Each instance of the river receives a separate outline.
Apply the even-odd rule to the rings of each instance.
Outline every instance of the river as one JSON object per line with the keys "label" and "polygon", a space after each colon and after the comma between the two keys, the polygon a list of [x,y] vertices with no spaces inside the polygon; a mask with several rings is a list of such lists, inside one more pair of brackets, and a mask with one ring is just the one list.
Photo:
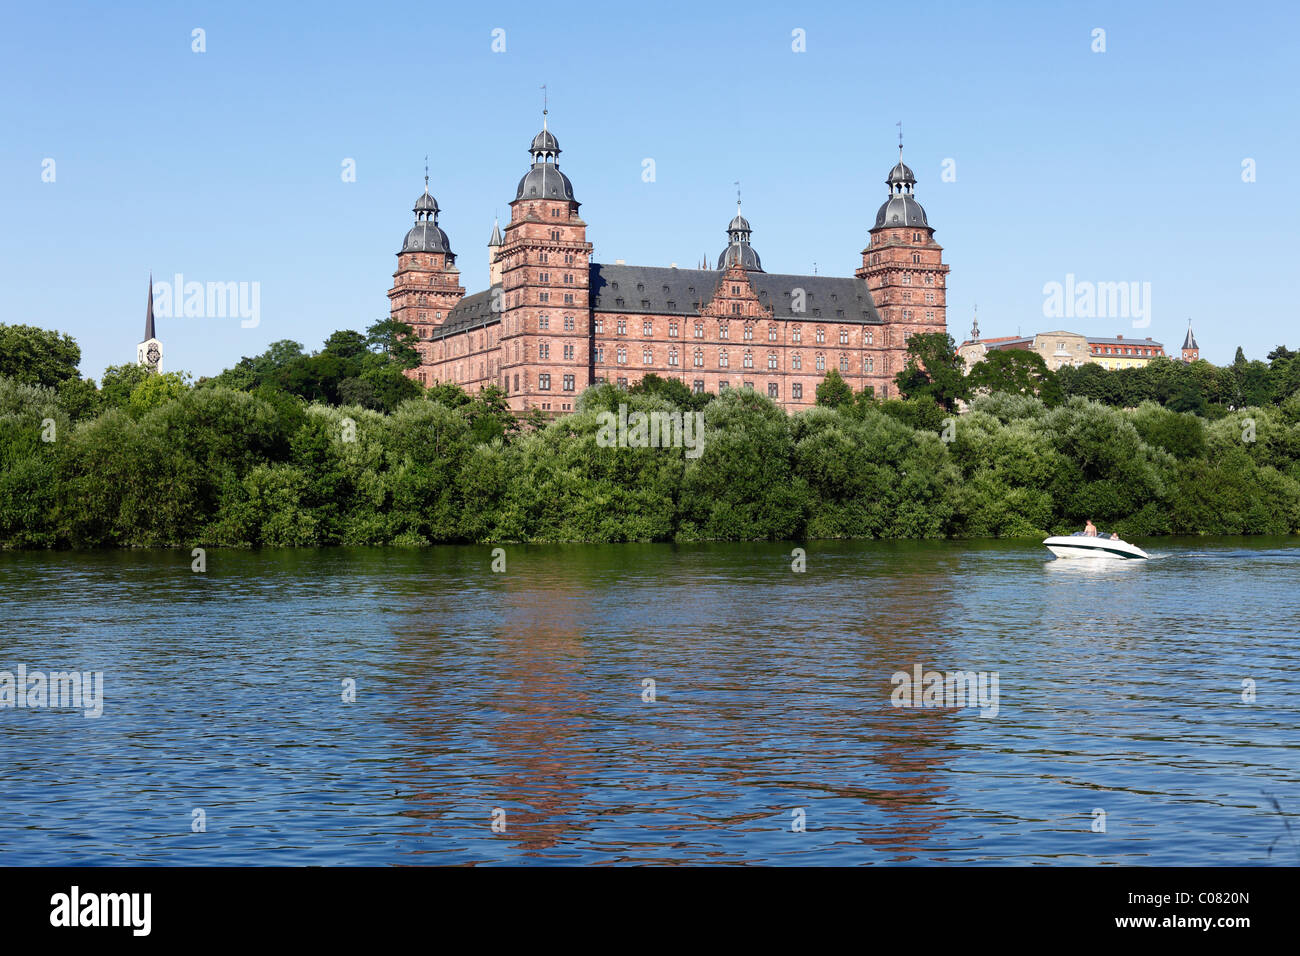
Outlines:
{"label": "river", "polygon": [[[1141,542],[1153,560],[1091,566],[1053,560],[1039,544],[1020,542],[808,542],[801,573],[791,544],[505,546],[496,564],[490,547],[208,552],[203,573],[186,551],[0,553],[0,672],[102,672],[101,715],[67,706],[0,706],[0,863],[213,865],[553,863],[1297,865],[1300,855],[1279,813],[1300,814],[1300,541],[1292,539],[1159,539]],[[983,674],[986,706],[911,706],[894,674],[914,675],[919,672]]]}

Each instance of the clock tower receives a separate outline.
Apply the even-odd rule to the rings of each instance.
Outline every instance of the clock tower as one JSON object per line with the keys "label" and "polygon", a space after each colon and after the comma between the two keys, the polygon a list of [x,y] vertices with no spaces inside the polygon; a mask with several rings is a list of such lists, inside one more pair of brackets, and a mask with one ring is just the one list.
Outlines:
{"label": "clock tower", "polygon": [[144,338],[137,346],[137,364],[145,367],[154,372],[160,372],[163,352],[162,344],[155,334],[155,328],[153,308],[153,291],[152,276],[150,275],[149,288]]}

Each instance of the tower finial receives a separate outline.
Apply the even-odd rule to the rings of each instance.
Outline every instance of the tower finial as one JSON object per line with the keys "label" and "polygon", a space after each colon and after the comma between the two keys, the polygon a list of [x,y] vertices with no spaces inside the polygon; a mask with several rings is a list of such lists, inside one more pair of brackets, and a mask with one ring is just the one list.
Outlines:
{"label": "tower finial", "polygon": [[900,163],[901,161],[903,146],[903,126],[901,120],[896,123],[899,130],[899,143]]}
{"label": "tower finial", "polygon": [[543,92],[544,105],[543,112],[544,121],[543,122],[543,129],[547,130],[548,99],[547,85],[542,83],[541,89]]}
{"label": "tower finial", "polygon": [[426,194],[428,191],[429,181],[428,158],[428,154],[426,154],[425,159],[425,177],[424,175],[426,190]]}
{"label": "tower finial", "polygon": [[737,187],[737,199],[738,215],[741,207],[741,184],[739,180],[734,182]]}

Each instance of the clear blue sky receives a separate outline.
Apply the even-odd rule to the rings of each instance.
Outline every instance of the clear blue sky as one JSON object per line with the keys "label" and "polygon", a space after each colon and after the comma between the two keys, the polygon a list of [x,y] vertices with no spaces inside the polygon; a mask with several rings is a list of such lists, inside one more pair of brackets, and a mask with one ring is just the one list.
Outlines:
{"label": "clear blue sky", "polygon": [[[81,344],[86,375],[135,358],[150,268],[158,279],[261,283],[261,325],[242,329],[237,318],[159,320],[169,368],[210,375],[284,337],[316,349],[335,328],[363,328],[387,312],[386,292],[429,154],[433,189],[469,292],[485,288],[492,215],[505,217],[540,119],[541,83],[550,87],[550,117],[599,261],[691,266],[722,249],[739,178],[757,249],[768,271],[852,274],[884,193],[901,119],[918,193],[950,264],[949,331],[961,341],[976,302],[985,336],[1054,329],[1137,336],[1125,321],[1043,319],[1044,283],[1066,279],[1150,282],[1153,337],[1177,348],[1190,316],[1206,358],[1225,363],[1239,343],[1256,358],[1281,341],[1299,347],[1296,218],[1300,202],[1298,7],[1279,0],[1237,5],[1143,3],[655,4],[140,4],[9,4],[0,34],[0,321],[67,330]],[[206,30],[206,53],[191,52],[193,28]],[[1257,182],[1242,183],[1242,159],[1255,159]],[[806,53],[791,52],[793,29],[806,31]],[[642,181],[642,159],[656,160],[656,182]],[[940,182],[943,160],[955,160],[956,182]],[[1106,30],[1106,53],[1091,52],[1096,27]],[[493,29],[505,29],[506,52],[492,52]],[[44,159],[55,159],[56,182],[41,182]],[[340,178],[345,158],[356,160],[356,183]]]}

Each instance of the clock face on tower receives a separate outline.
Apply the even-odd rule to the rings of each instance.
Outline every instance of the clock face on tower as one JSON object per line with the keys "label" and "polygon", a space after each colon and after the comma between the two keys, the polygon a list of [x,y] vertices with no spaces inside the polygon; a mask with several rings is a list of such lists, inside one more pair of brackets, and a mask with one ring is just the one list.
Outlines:
{"label": "clock face on tower", "polygon": [[149,345],[146,354],[146,358],[151,365],[157,365],[160,358],[160,351],[156,342]]}

